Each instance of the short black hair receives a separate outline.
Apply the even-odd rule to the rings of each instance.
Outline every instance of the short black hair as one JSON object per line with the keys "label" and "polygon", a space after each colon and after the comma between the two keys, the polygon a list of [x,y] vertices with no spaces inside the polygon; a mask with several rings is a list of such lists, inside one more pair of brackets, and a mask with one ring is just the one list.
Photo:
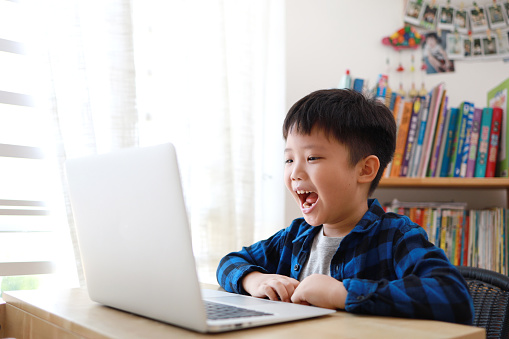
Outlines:
{"label": "short black hair", "polygon": [[391,160],[394,154],[396,141],[396,124],[392,113],[387,106],[378,100],[350,89],[326,89],[313,92],[296,102],[289,110],[283,124],[283,134],[285,141],[290,132],[294,131],[301,134],[310,134],[313,127],[317,127],[323,131],[327,137],[332,137],[347,147],[349,154],[349,160],[352,166],[362,159],[370,155],[376,155],[380,162],[380,168],[370,187],[369,196],[374,192],[382,176],[384,170]]}

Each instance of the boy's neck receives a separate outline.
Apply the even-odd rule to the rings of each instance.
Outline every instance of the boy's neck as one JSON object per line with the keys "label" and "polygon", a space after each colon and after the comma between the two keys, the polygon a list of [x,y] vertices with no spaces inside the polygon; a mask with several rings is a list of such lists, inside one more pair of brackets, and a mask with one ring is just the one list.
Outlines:
{"label": "boy's neck", "polygon": [[359,208],[356,212],[351,214],[348,219],[346,219],[334,224],[323,224],[323,234],[328,237],[344,237],[352,231],[368,210],[367,204]]}

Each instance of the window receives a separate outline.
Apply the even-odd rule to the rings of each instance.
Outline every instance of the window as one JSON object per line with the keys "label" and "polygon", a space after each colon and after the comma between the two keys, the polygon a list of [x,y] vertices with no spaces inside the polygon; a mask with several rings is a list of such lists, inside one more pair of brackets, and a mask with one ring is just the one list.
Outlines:
{"label": "window", "polygon": [[74,261],[72,251],[63,256],[63,246],[70,241],[61,241],[66,233],[65,221],[60,216],[65,214],[59,212],[60,186],[54,159],[51,152],[50,118],[36,105],[37,89],[37,74],[27,50],[24,34],[24,17],[20,3],[13,1],[0,0],[0,80],[0,266],[0,290],[12,289],[35,288],[45,283],[52,283],[51,278],[65,262],[72,267]]}

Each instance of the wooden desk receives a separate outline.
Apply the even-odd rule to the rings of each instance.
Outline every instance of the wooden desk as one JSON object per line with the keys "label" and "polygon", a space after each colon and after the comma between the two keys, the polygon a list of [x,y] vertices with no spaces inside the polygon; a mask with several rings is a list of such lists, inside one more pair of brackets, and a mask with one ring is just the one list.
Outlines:
{"label": "wooden desk", "polygon": [[339,311],[332,315],[320,318],[212,335],[204,335],[120,311],[99,305],[89,299],[85,289],[72,289],[61,291],[22,291],[4,292],[5,308],[3,316],[0,309],[0,319],[3,333],[0,332],[4,337],[27,338],[184,338],[262,338],[266,339],[297,338],[386,338],[390,339],[399,338],[425,339],[438,338],[486,338],[484,329],[435,321],[417,320],[372,316],[362,316]]}

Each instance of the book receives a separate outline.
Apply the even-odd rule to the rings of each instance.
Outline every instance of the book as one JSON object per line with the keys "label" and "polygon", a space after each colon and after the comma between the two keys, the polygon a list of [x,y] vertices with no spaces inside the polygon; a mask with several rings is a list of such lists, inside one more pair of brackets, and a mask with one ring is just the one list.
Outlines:
{"label": "book", "polygon": [[355,78],[353,84],[353,90],[354,90],[360,93],[363,93],[364,80],[359,78]]}
{"label": "book", "polygon": [[[397,134],[399,131],[399,127],[401,123],[402,111],[403,111],[404,103],[403,97],[399,95],[396,95],[395,101],[394,103],[394,107],[392,111],[396,123],[397,129]],[[390,177],[393,161],[393,159],[387,166],[384,171],[383,177]]]}
{"label": "book", "polygon": [[497,163],[497,156],[501,131],[502,117],[502,109],[498,107],[494,107],[493,110],[490,138],[487,160],[485,177],[494,177]]}
{"label": "book", "polygon": [[469,112],[467,122],[465,129],[465,133],[464,137],[463,146],[461,154],[460,171],[459,177],[465,177],[466,175],[467,166],[470,147],[470,137],[472,129],[473,117],[475,110],[474,104],[469,105]]}
{"label": "book", "polygon": [[445,90],[442,97],[442,101],[440,107],[436,130],[433,141],[432,146],[432,150],[430,162],[428,167],[427,176],[430,177],[436,177],[436,171],[438,162],[438,158],[440,150],[440,146],[442,139],[445,117],[447,114],[447,99],[446,92]]}
{"label": "book", "polygon": [[416,177],[420,161],[421,161],[422,147],[423,145],[429,111],[429,103],[431,94],[427,94],[422,102],[421,107],[421,113],[419,119],[419,123],[417,140],[414,153],[409,167],[410,177]]}
{"label": "book", "polygon": [[419,177],[424,177],[429,163],[433,138],[435,132],[440,106],[445,88],[445,83],[441,83],[433,89],[432,99],[430,99],[429,114],[428,121],[424,138],[422,154],[421,160],[419,165],[419,169],[417,175]]}
{"label": "book", "polygon": [[464,101],[460,106],[460,113],[458,117],[455,134],[452,147],[453,148],[452,155],[450,162],[449,177],[460,177],[460,166],[462,158],[463,144],[465,139],[466,127],[470,110],[470,103]]}
{"label": "book", "polygon": [[479,141],[481,121],[482,119],[482,114],[483,110],[480,108],[475,108],[474,111],[472,123],[472,127],[470,137],[470,149],[468,155],[466,172],[465,177],[470,177],[468,178],[474,177],[474,174]]}
{"label": "book", "polygon": [[450,160],[452,156],[452,145],[455,133],[456,123],[459,113],[459,109],[452,106],[449,110],[448,117],[446,121],[446,125],[444,127],[444,133],[443,140],[440,152],[439,161],[439,177],[447,177],[449,172]]}
{"label": "book", "polygon": [[414,151],[414,146],[416,142],[416,136],[419,117],[421,110],[421,97],[415,97],[412,102],[412,112],[406,143],[405,149],[401,166],[400,176],[405,178],[408,174],[408,171],[411,157]]}
{"label": "book", "polygon": [[401,122],[398,129],[396,143],[395,151],[392,163],[390,177],[399,177],[403,158],[404,149],[406,145],[406,141],[408,134],[409,126],[412,113],[412,107],[413,105],[411,101],[405,101],[403,107],[402,115],[401,118]]}
{"label": "book", "polygon": [[509,123],[507,115],[509,110],[509,102],[508,97],[509,93],[509,78],[487,92],[487,106],[492,108],[495,107],[500,107],[502,110],[502,116],[501,139],[499,143],[499,150],[497,162],[497,175],[501,177],[509,177]]}
{"label": "book", "polygon": [[486,166],[488,154],[490,136],[493,108],[487,107],[483,109],[480,129],[479,142],[476,159],[476,164],[474,172],[474,177],[483,178],[486,174]]}

